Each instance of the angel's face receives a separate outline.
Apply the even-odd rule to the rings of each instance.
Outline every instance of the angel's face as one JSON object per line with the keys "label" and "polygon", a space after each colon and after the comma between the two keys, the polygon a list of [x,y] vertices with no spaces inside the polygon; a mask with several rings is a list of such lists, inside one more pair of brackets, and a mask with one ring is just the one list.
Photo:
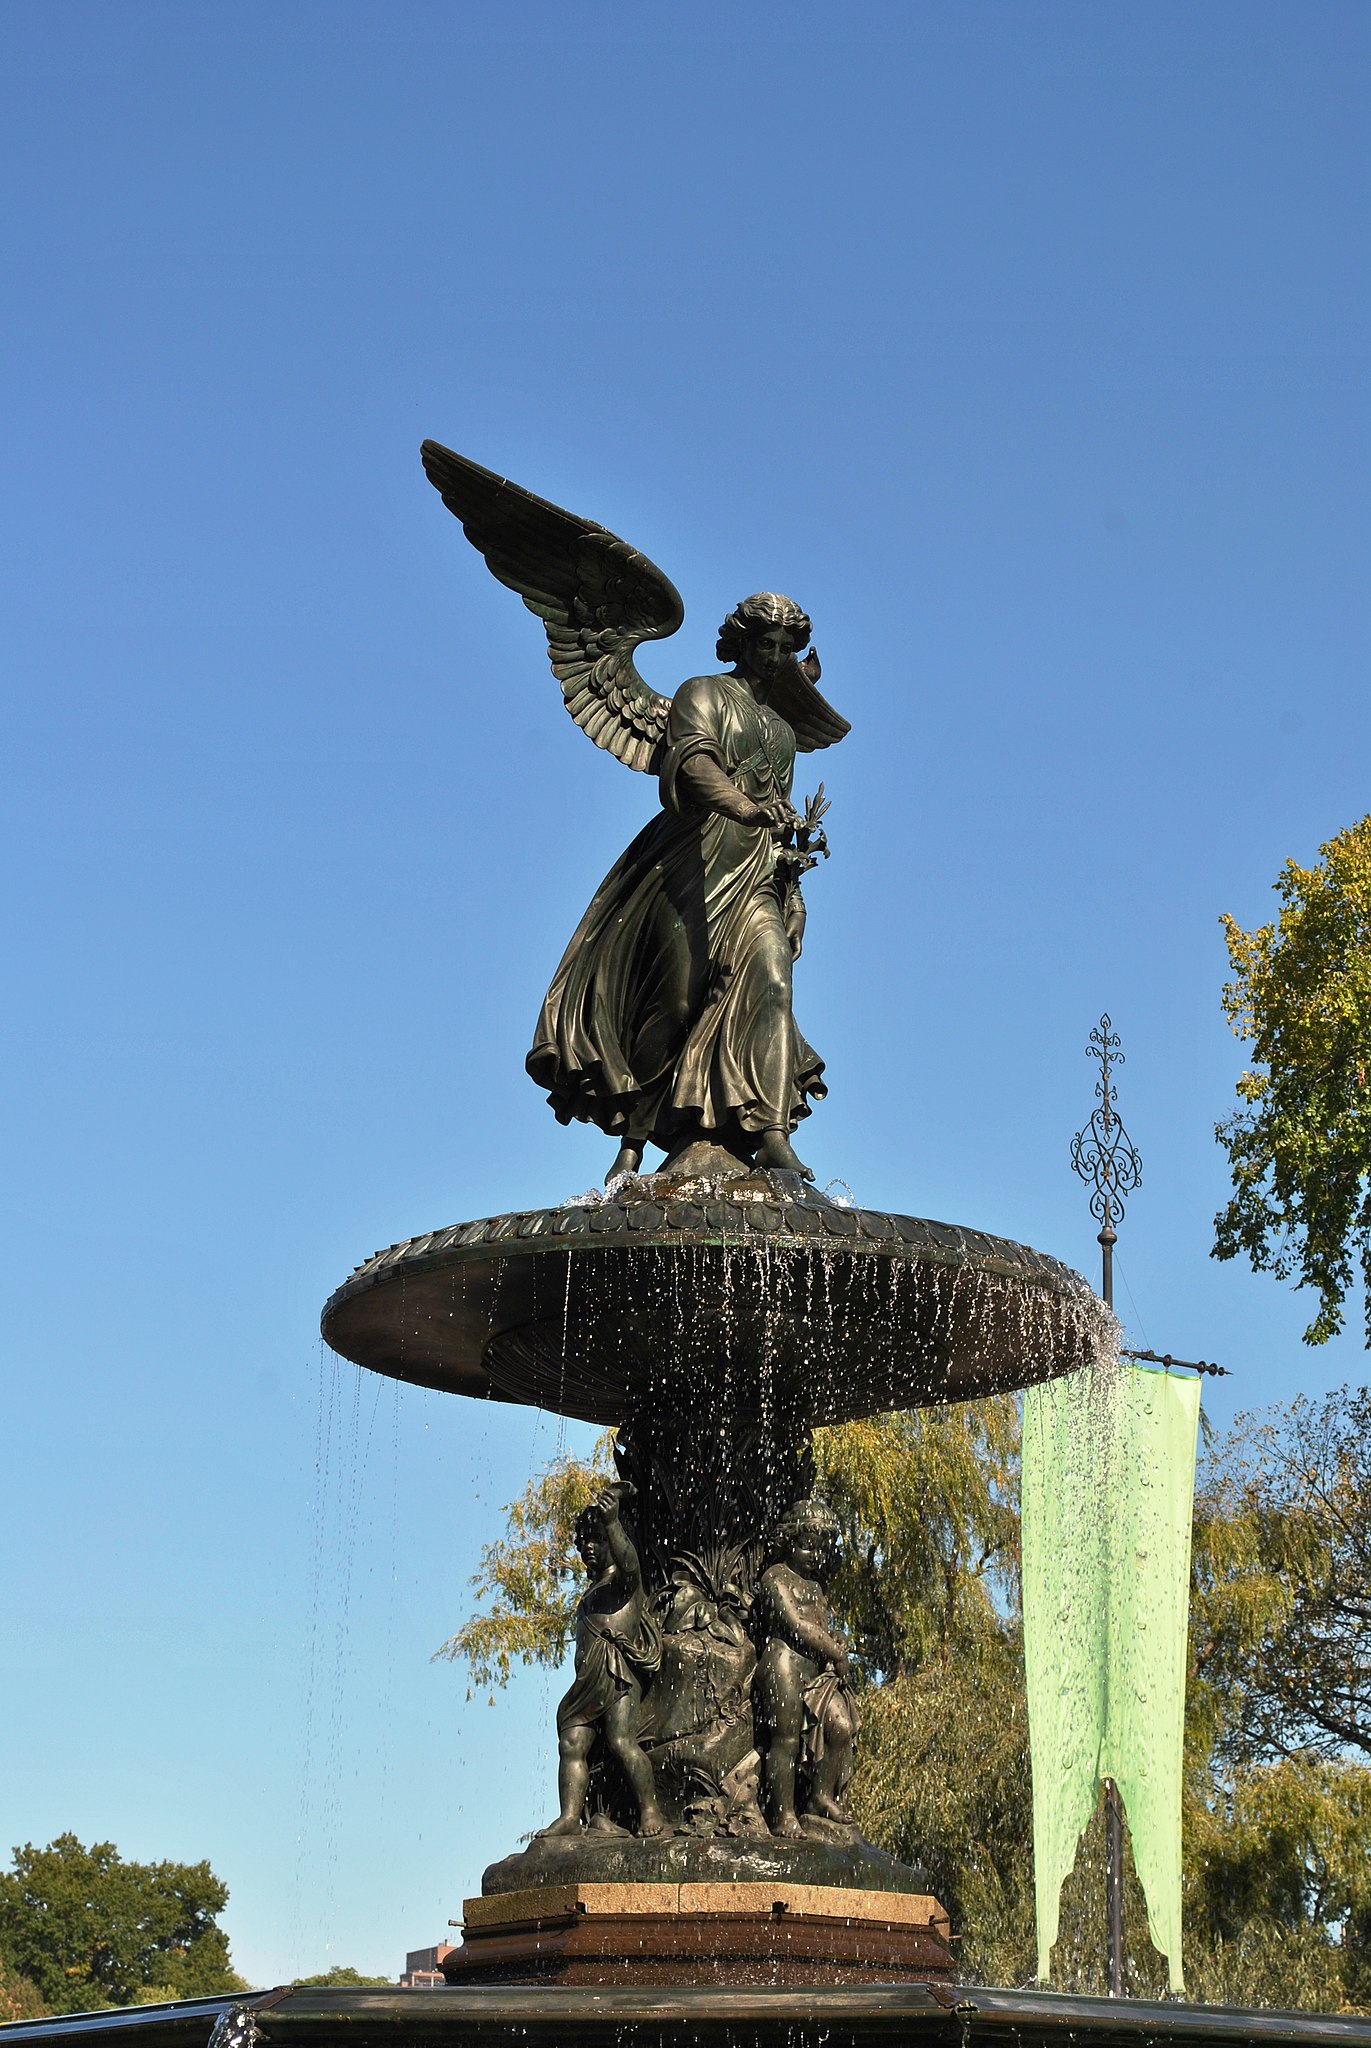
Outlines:
{"label": "angel's face", "polygon": [[771,683],[781,672],[792,655],[791,636],[782,626],[773,626],[749,635],[746,645],[746,662],[750,673],[763,683]]}

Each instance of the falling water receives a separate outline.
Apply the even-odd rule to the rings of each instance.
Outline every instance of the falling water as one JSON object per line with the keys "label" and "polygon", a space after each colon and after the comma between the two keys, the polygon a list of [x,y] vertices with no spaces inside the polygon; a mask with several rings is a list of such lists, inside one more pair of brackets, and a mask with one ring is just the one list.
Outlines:
{"label": "falling water", "polygon": [[[342,1791],[349,1706],[355,1684],[354,1593],[362,1510],[374,1454],[383,1439],[388,1447],[389,1481],[383,1518],[389,1531],[384,1567],[389,1578],[383,1683],[388,1689],[394,1674],[399,1466],[399,1389],[397,1383],[367,1374],[342,1359],[321,1341],[318,1354],[313,1472],[310,1500],[311,1550],[305,1657],[305,1688],[293,1916],[296,1947],[301,1952],[327,1944],[333,1911],[343,1815]],[[382,1759],[382,1799],[388,1760]]]}

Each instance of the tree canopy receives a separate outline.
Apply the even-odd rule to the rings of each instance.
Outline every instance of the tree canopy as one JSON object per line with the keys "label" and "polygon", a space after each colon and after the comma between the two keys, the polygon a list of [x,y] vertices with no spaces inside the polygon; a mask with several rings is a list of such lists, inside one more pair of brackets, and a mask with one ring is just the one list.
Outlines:
{"label": "tree canopy", "polygon": [[[1363,1389],[1246,1418],[1207,1448],[1197,1488],[1184,1817],[1187,1980],[1193,1995],[1218,2001],[1338,2010],[1371,2005],[1371,1753],[1367,1747],[1371,1393]],[[863,1729],[852,1803],[865,1834],[893,1853],[923,1866],[961,1933],[966,1974],[986,1982],[1027,1983],[1034,1969],[1030,1770],[1018,1583],[1018,1407],[1012,1396],[990,1401],[875,1418],[816,1433],[817,1484],[840,1520],[844,1561],[832,1591],[855,1651]],[[475,1684],[505,1683],[515,1662],[556,1665],[566,1653],[576,1574],[570,1524],[610,1464],[607,1438],[588,1462],[563,1458],[528,1485],[475,1577],[479,1606],[440,1652],[466,1663]],[[1061,1989],[1103,1990],[1103,1814],[1096,1813],[1065,1889],[1053,1980]],[[1126,1875],[1130,1992],[1161,1995],[1165,1971],[1145,1939],[1145,1904],[1129,1864]],[[515,1611],[526,1584],[536,1596],[527,1614]]]}
{"label": "tree canopy", "polygon": [[295,1979],[295,1984],[302,1988],[354,1988],[392,1985],[395,1980],[390,1978],[363,1974],[350,1966],[335,1965],[325,1972]]}
{"label": "tree canopy", "polygon": [[14,1870],[0,1873],[0,1947],[11,1981],[25,1979],[48,2012],[61,2013],[246,1989],[230,1966],[228,1938],[216,1922],[229,1894],[207,1863],[127,1863],[111,1842],[85,1847],[73,1833],[63,1833],[43,1849],[27,1844],[13,1851]]}
{"label": "tree canopy", "polygon": [[1225,1260],[1245,1253],[1253,1266],[1314,1290],[1320,1306],[1304,1337],[1312,1344],[1324,1342],[1342,1328],[1344,1302],[1358,1268],[1365,1290],[1365,1338],[1371,1346],[1371,1002],[1371,814],[1320,847],[1320,861],[1307,870],[1289,859],[1275,887],[1281,901],[1277,920],[1248,933],[1229,915],[1223,921],[1233,978],[1223,989],[1223,1005],[1237,1037],[1252,1044],[1255,1065],[1236,1084],[1244,1107],[1216,1127],[1231,1167],[1233,1195],[1216,1219],[1215,1256]]}
{"label": "tree canopy", "polygon": [[48,2016],[49,2010],[32,1980],[17,1973],[9,1966],[4,1955],[0,1951],[0,2024]]}
{"label": "tree canopy", "polygon": [[1240,1417],[1219,1458],[1207,1461],[1200,1494],[1195,1568],[1198,1604],[1207,1625],[1198,1675],[1224,1696],[1220,1742],[1225,1758],[1240,1767],[1295,1759],[1336,1761],[1350,1754],[1371,1765],[1371,1389],[1343,1389],[1318,1401],[1304,1395],[1286,1408]]}
{"label": "tree canopy", "polygon": [[483,1549],[480,1566],[472,1581],[478,1597],[477,1608],[433,1656],[466,1664],[473,1686],[506,1685],[514,1659],[526,1665],[557,1666],[570,1648],[581,1570],[573,1539],[575,1520],[613,1473],[611,1432],[599,1438],[589,1460],[560,1456],[532,1479],[521,1498],[506,1507],[506,1533]]}

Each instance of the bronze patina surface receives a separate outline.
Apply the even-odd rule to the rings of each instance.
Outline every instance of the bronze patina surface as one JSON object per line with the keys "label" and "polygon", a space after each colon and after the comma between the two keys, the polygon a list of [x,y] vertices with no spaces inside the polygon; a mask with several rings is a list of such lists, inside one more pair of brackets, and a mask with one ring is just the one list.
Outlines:
{"label": "bronze patina surface", "polygon": [[823,1063],[795,1025],[791,966],[801,951],[805,917],[800,878],[826,850],[822,785],[801,814],[791,801],[795,754],[831,746],[850,729],[817,690],[819,667],[805,611],[778,592],[758,592],[735,607],[719,629],[715,654],[729,669],[689,679],[669,698],[647,685],[633,662],[638,645],[673,634],[685,618],[680,596],[655,564],[597,523],[562,510],[431,440],[422,449],[425,471],[495,576],[518,593],[544,626],[552,668],[576,725],[621,763],[658,778],[661,807],[596,890],[552,980],[526,1063],[561,1121],[591,1121],[620,1142],[611,1174],[639,1167],[648,1142],[673,1155],[701,1140],[718,1143],[740,1160],[807,1173],[791,1149],[790,1134],[823,1092]]}
{"label": "bronze patina surface", "polygon": [[[1013,1389],[1090,1363],[1108,1334],[1099,1303],[1080,1276],[1024,1246],[963,1228],[838,1203],[815,1191],[790,1136],[824,1091],[823,1062],[795,1023],[792,976],[806,930],[801,878],[827,854],[822,783],[800,811],[791,801],[796,754],[832,746],[849,728],[821,695],[808,617],[791,598],[760,591],[729,612],[716,639],[722,671],[694,676],[666,698],[637,673],[634,649],[682,624],[681,598],[657,568],[613,534],[428,441],[424,469],[490,569],[540,619],[567,711],[594,743],[658,782],[659,809],[597,888],[551,982],[525,1063],[562,1121],[590,1121],[619,1141],[605,1195],[455,1225],[377,1252],[329,1300],[322,1331],[338,1353],[393,1378],[615,1426],[616,1478],[579,1517],[575,1541],[588,1578],[574,1609],[575,1676],[558,1709],[558,1803],[539,1834],[484,1873],[487,1894],[563,1885],[805,1884],[905,1897],[925,1890],[923,1875],[862,1840],[846,1800],[861,1727],[861,1683],[826,1588],[838,1564],[836,1521],[815,1494],[811,1433],[819,1425]],[[724,1930],[650,1913],[589,1930],[576,1915],[539,1960],[522,1936],[488,1934],[481,1968],[555,1970],[563,1983],[718,1975],[884,1972],[948,1965],[926,1929],[834,1934],[754,1914]],[[657,1172],[640,1173],[648,1144],[667,1155]]]}
{"label": "bronze patina surface", "polygon": [[1371,2048],[1371,2022],[1364,2014],[1327,2015],[924,1983],[738,1987],[726,1983],[675,1987],[532,1985],[340,1990],[296,1986],[12,2023],[2,2034],[11,2048],[210,2048],[380,2048],[419,2048],[680,2048],[1007,2048],[1321,2048]]}
{"label": "bronze patina surface", "polygon": [[[738,1170],[714,1180],[669,1173],[618,1181],[607,1196],[455,1226],[377,1253],[331,1299],[322,1327],[333,1347],[371,1369],[430,1385],[616,1425],[618,1480],[583,1517],[576,1536],[591,1581],[577,1611],[575,1682],[558,1712],[560,1813],[531,1843],[485,1871],[487,1893],[570,1883],[649,1885],[772,1881],[917,1895],[927,1881],[861,1838],[844,1801],[861,1718],[844,1642],[823,1590],[837,1560],[831,1516],[814,1498],[810,1431],[823,1422],[995,1391],[1084,1365],[1101,1339],[1100,1304],[1078,1275],[1025,1247],[969,1230],[836,1204],[792,1173]],[[605,1940],[579,1929],[555,1944],[564,1981],[608,1981]],[[676,1982],[704,1936],[643,1926],[634,1941],[669,1945],[651,1967]],[[739,1969],[783,1968],[773,1930],[740,1934]],[[911,1967],[912,1947],[873,1938],[891,1971]],[[541,1969],[516,1942],[496,1972]],[[785,1968],[808,1972],[824,1960],[786,1946]],[[827,1959],[838,1972],[862,1967],[857,1951]]]}
{"label": "bronze patina surface", "polygon": [[452,1226],[384,1249],[360,1266],[324,1308],[323,1334],[344,1357],[392,1377],[471,1396],[534,1404],[590,1422],[615,1423],[646,1403],[699,1400],[706,1386],[726,1383],[731,1412],[741,1418],[781,1409],[812,1424],[1000,1392],[1080,1367],[1092,1358],[1102,1329],[1096,1296],[1072,1269],[1030,1248],[968,1228],[829,1203],[791,1176],[754,1175],[708,1189],[663,1189],[658,1178],[624,1184],[605,1202],[525,1211]]}

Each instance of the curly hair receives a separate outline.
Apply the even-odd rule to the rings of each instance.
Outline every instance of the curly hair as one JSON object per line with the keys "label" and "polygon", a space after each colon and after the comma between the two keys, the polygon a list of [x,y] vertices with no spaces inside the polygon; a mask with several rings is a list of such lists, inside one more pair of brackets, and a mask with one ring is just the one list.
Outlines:
{"label": "curly hair", "polygon": [[793,1539],[801,1535],[817,1536],[823,1540],[828,1554],[827,1563],[836,1563],[839,1537],[839,1523],[833,1511],[823,1502],[810,1498],[795,1501],[780,1515],[772,1528],[767,1548],[770,1556],[774,1558],[780,1555]]}
{"label": "curly hair", "polygon": [[810,618],[795,601],[779,593],[761,592],[742,600],[720,626],[716,647],[716,658],[731,662],[741,658],[748,638],[760,631],[780,626],[791,636],[794,649],[809,643],[812,630]]}

